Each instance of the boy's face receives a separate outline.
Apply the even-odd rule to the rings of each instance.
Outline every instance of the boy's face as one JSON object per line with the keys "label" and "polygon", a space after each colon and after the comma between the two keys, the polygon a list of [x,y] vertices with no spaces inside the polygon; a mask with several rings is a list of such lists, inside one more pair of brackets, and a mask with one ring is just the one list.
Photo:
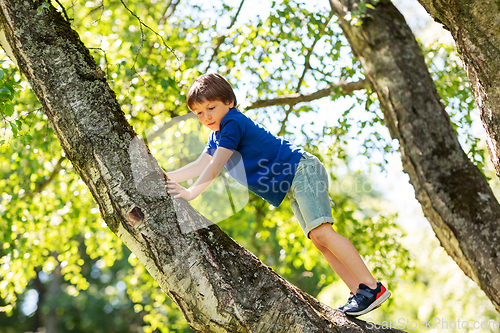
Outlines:
{"label": "boy's face", "polygon": [[221,121],[231,108],[233,104],[233,102],[226,104],[221,101],[215,100],[217,101],[208,101],[201,103],[194,104],[192,110],[198,117],[198,118],[203,125],[214,131],[218,131],[220,127],[220,123]]}

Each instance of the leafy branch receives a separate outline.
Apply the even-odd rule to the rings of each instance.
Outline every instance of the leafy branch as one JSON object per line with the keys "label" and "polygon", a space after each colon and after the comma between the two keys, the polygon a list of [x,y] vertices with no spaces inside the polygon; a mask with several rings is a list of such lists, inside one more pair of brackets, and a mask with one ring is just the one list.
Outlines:
{"label": "leafy branch", "polygon": [[154,33],[161,40],[163,44],[169,51],[173,53],[176,59],[180,62],[180,60],[177,56],[172,48],[168,46],[162,36],[152,28],[142,21],[142,19],[136,14],[127,6],[123,0],[120,0],[125,9],[133,16],[139,21],[139,24],[141,32],[141,44],[138,50],[135,58],[132,67],[134,67],[138,57],[139,53],[139,52],[142,48],[142,45],[145,39],[145,35],[144,33],[143,26],[145,27]]}

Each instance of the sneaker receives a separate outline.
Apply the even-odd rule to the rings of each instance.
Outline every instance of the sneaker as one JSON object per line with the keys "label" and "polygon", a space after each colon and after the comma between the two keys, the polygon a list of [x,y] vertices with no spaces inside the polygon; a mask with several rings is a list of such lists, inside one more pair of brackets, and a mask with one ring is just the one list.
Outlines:
{"label": "sneaker", "polygon": [[377,282],[377,288],[373,289],[370,288],[364,284],[360,284],[356,293],[350,300],[343,308],[343,312],[348,315],[353,316],[359,316],[367,313],[371,311],[379,306],[390,297],[391,293],[379,282]]}
{"label": "sneaker", "polygon": [[344,307],[349,303],[354,296],[355,294],[354,295],[351,291],[350,294],[350,295],[348,300],[345,305],[337,307],[336,309],[342,311],[343,311]]}

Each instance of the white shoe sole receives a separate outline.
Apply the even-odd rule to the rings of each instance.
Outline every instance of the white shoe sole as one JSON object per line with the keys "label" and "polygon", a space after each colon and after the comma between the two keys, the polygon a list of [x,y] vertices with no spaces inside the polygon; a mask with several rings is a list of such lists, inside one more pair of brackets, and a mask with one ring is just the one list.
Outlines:
{"label": "white shoe sole", "polygon": [[354,312],[352,312],[346,311],[345,314],[351,316],[359,316],[367,313],[373,310],[378,307],[390,297],[391,295],[390,291],[386,290],[380,297],[369,306],[365,309],[360,311]]}

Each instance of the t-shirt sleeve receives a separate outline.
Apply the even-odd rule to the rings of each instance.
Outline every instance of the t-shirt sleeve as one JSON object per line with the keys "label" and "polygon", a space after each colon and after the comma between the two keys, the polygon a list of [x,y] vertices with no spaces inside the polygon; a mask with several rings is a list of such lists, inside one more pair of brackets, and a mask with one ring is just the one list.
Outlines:
{"label": "t-shirt sleeve", "polygon": [[218,147],[222,147],[233,151],[236,150],[241,140],[243,134],[238,122],[233,120],[227,122],[224,126],[221,131],[221,137],[219,142]]}
{"label": "t-shirt sleeve", "polygon": [[217,146],[215,140],[214,132],[210,132],[210,133],[208,137],[207,143],[205,147],[204,152],[212,156],[215,152],[217,148]]}

